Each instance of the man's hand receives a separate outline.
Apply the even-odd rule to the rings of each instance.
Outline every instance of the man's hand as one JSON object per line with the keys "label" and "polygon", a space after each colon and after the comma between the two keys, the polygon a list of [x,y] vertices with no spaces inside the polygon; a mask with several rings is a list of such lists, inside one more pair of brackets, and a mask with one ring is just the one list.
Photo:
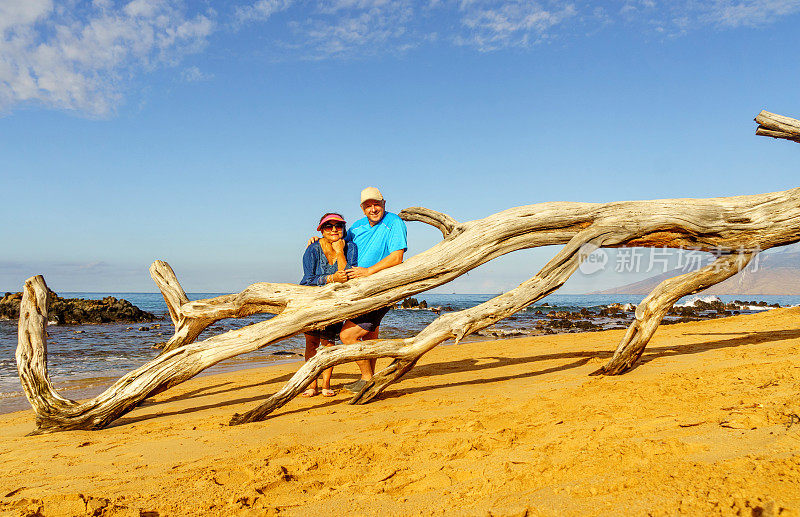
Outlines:
{"label": "man's hand", "polygon": [[346,270],[349,279],[361,278],[369,276],[385,269],[399,264],[403,262],[404,249],[394,251],[377,263],[368,268],[360,267],[355,267]]}
{"label": "man's hand", "polygon": [[345,270],[348,279],[362,278],[365,277],[370,276],[370,272],[368,268],[358,267],[354,267],[349,269]]}
{"label": "man's hand", "polygon": [[345,270],[340,270],[335,273],[328,276],[326,282],[329,283],[336,282],[343,283],[348,280],[348,276]]}
{"label": "man's hand", "polygon": [[309,246],[320,239],[320,237],[316,236],[310,238],[307,244],[307,248]]}

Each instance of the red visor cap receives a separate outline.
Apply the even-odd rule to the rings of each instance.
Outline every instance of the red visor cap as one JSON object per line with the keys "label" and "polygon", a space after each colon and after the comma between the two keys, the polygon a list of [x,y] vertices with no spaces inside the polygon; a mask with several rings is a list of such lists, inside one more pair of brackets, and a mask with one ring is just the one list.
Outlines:
{"label": "red visor cap", "polygon": [[345,220],[340,216],[336,214],[329,214],[321,219],[317,228],[317,231],[320,231],[325,223],[332,221],[337,221],[346,224]]}

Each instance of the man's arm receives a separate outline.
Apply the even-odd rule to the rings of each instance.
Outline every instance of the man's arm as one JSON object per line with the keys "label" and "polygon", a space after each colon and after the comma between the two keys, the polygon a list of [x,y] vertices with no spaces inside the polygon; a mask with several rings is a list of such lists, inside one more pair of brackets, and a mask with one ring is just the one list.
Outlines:
{"label": "man's arm", "polygon": [[348,278],[349,279],[366,277],[393,266],[395,266],[403,262],[404,249],[400,249],[391,253],[377,263],[367,268],[359,267],[355,267],[347,270]]}

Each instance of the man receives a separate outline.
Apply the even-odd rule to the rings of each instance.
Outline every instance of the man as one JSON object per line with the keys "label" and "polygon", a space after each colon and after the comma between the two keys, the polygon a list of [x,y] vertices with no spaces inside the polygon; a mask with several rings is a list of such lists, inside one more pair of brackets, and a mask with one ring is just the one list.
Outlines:
{"label": "man", "polygon": [[[366,217],[355,222],[348,231],[346,240],[355,243],[358,251],[358,262],[359,266],[346,270],[348,280],[366,277],[388,268],[402,263],[404,253],[407,248],[407,231],[405,223],[396,214],[385,211],[385,200],[379,190],[373,186],[363,189],[360,197],[361,209]],[[380,321],[389,310],[387,306],[345,321],[340,336],[342,343],[348,345],[364,340],[378,339]],[[361,371],[361,379],[344,387],[349,391],[358,393],[374,373],[376,359],[356,361]]]}

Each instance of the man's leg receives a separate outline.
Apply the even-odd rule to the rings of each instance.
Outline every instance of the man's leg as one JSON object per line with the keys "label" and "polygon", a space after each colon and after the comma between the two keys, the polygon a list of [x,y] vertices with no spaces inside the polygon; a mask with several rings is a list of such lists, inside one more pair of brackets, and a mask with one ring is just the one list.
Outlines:
{"label": "man's leg", "polygon": [[[343,344],[348,345],[352,345],[373,333],[366,330],[349,320],[344,322],[342,330],[340,333],[340,338]],[[369,380],[372,378],[374,370],[374,365],[373,360],[361,360],[356,362],[361,372],[361,378],[364,380]]]}
{"label": "man's leg", "polygon": [[[372,331],[368,332],[362,339],[362,341],[369,340],[378,339],[379,335],[379,327],[377,327]],[[374,376],[376,368],[377,359],[370,359],[366,361],[370,362],[369,363],[370,370]]]}

